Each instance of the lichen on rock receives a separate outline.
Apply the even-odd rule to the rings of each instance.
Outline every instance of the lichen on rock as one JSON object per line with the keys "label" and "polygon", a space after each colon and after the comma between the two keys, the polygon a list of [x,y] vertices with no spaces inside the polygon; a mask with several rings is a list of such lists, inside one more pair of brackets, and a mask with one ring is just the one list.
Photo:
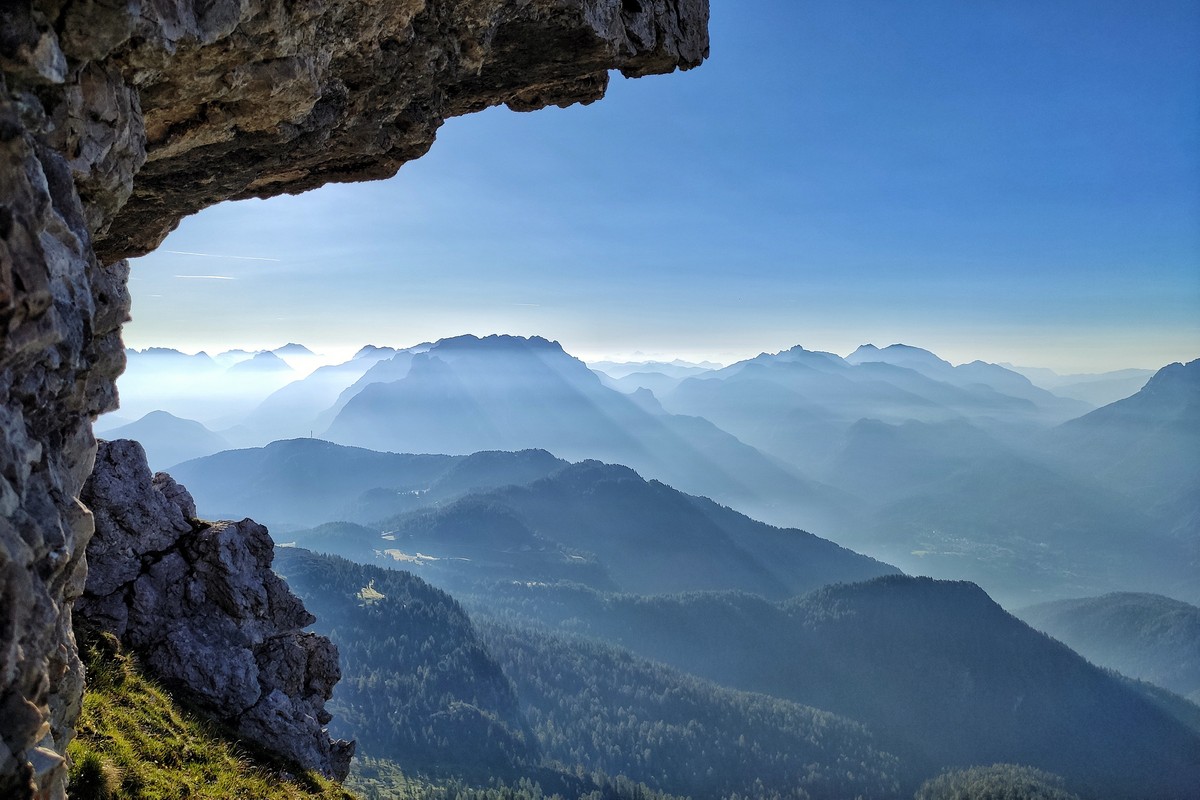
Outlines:
{"label": "lichen on rock", "polygon": [[185,216],[222,200],[300,192],[330,182],[389,177],[405,162],[426,153],[444,119],[502,104],[521,111],[599,99],[611,69],[633,77],[697,66],[708,53],[706,0],[170,0],[8,0],[0,3],[0,797],[62,797],[66,791],[63,757],[81,697],[82,677],[71,626],[71,604],[83,589],[84,555],[94,522],[77,498],[95,457],[91,421],[116,406],[115,379],[125,365],[119,330],[129,313],[127,257],[148,252]]}

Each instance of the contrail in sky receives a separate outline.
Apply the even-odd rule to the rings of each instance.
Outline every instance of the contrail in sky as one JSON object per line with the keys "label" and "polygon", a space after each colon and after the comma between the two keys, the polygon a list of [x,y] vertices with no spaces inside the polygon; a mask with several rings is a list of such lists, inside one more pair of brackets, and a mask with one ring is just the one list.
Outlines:
{"label": "contrail in sky", "polygon": [[162,252],[173,254],[197,256],[213,258],[243,260],[275,262],[281,262],[282,259],[262,257],[254,257],[230,255],[205,253],[186,251],[163,250]]}
{"label": "contrail in sky", "polygon": [[236,278],[230,276],[212,275],[176,275],[173,277],[180,279],[194,279],[217,280],[236,280]]}

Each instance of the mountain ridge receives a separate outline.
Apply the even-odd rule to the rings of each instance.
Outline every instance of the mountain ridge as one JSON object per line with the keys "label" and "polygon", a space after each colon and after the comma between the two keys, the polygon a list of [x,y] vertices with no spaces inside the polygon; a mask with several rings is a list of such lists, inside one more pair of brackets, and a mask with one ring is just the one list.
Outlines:
{"label": "mountain ridge", "polygon": [[[566,630],[610,642],[725,685],[768,694],[832,711],[871,726],[889,752],[927,764],[1019,762],[1065,776],[1075,792],[1102,797],[1193,796],[1200,768],[1195,759],[1200,735],[1137,691],[1004,611],[975,584],[891,575],[860,583],[827,586],[800,597],[774,604],[750,595],[711,593],[642,597],[603,594],[576,587],[496,587],[484,605],[470,599],[471,613],[516,615],[555,630]],[[1146,731],[1132,746],[1125,736],[1132,728]]]}
{"label": "mountain ridge", "polygon": [[1132,678],[1148,681],[1200,704],[1200,607],[1152,593],[1114,592],[1102,596],[1054,601],[1018,609],[1017,614],[1031,625],[1057,638],[1095,663],[1114,669]]}
{"label": "mountain ridge", "polygon": [[607,387],[583,362],[566,354],[558,343],[539,338],[463,336],[437,342],[428,351],[413,356],[411,368],[398,380],[370,384],[348,400],[333,420],[325,436],[337,442],[380,449],[460,454],[485,449],[542,448],[569,460],[593,459],[626,464],[687,491],[734,503],[760,514],[793,519],[812,527],[840,515],[829,507],[842,501],[792,468],[768,457],[704,419],[649,412],[641,403]]}

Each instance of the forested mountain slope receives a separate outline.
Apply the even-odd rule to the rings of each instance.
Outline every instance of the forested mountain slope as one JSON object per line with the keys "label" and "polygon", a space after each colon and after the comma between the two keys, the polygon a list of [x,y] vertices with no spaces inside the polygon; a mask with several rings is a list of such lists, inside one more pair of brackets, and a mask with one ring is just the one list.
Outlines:
{"label": "forested mountain slope", "polygon": [[1016,614],[1032,626],[1053,636],[1095,663],[1116,670],[1124,675],[1153,683],[1200,703],[1200,607],[1158,595],[1141,593],[1112,593],[1105,596],[1048,602],[1018,610]]}
{"label": "forested mountain slope", "polygon": [[[279,548],[275,565],[318,617],[315,627],[333,638],[340,648],[343,676],[328,707],[335,714],[330,728],[356,738],[361,755],[385,759],[434,777],[458,776],[474,781],[536,779],[550,786],[571,776],[622,775],[656,790],[715,799],[735,791],[748,798],[900,797],[918,774],[878,748],[867,729],[835,715],[776,699],[733,691],[605,646],[488,624],[481,636],[454,599],[405,572],[384,570],[290,548]],[[607,779],[584,780],[581,793],[607,785]]]}
{"label": "forested mountain slope", "polygon": [[733,691],[607,645],[494,623],[481,624],[481,636],[514,681],[522,706],[546,755],[560,762],[627,776],[655,788],[699,799],[767,795],[787,798],[904,797],[918,770],[883,751],[865,727],[833,714],[764,695]]}
{"label": "forested mountain slope", "polygon": [[334,714],[329,726],[341,736],[356,739],[362,754],[393,759],[408,769],[462,772],[476,778],[512,776],[520,767],[538,763],[538,749],[522,718],[511,682],[479,639],[470,620],[454,600],[408,573],[381,569],[291,548],[277,548],[274,566],[317,618],[316,629],[329,636],[339,648],[342,677],[327,708]]}
{"label": "forested mountain slope", "polygon": [[599,638],[727,685],[815,706],[864,722],[880,735],[881,745],[902,757],[935,764],[1025,763],[1066,777],[1073,791],[1105,797],[1192,796],[1200,782],[1200,735],[1158,709],[1139,692],[1001,610],[975,585],[890,576],[863,583],[828,587],[779,605],[742,593],[648,597],[605,594],[572,587],[494,586],[483,605],[469,604],[481,613],[500,613]]}

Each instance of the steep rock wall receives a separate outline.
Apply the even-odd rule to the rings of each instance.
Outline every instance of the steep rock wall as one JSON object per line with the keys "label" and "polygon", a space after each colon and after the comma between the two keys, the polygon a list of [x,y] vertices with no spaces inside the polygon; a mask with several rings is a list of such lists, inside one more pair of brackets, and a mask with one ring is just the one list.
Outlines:
{"label": "steep rock wall", "polygon": [[331,740],[324,726],[331,718],[323,707],[340,675],[336,647],[326,638],[300,630],[316,620],[271,568],[274,546],[265,528],[251,521],[206,523],[198,520],[191,495],[164,472],[151,475],[143,448],[136,441],[120,440],[99,444],[95,468],[80,497],[94,514],[95,532],[87,550],[88,578],[74,611],[77,616],[121,638],[159,680],[243,736],[303,766],[344,780],[354,748],[349,742]]}
{"label": "steep rock wall", "polygon": [[83,681],[71,630],[71,604],[84,588],[84,550],[94,527],[90,512],[76,499],[94,461],[93,418],[116,405],[115,378],[124,366],[119,327],[128,316],[126,256],[148,252],[186,215],[220,200],[301,191],[329,182],[384,178],[427,150],[443,119],[502,103],[519,110],[595,100],[603,94],[609,68],[637,76],[697,65],[707,54],[707,0],[6,0],[0,4],[0,797],[63,796],[63,756],[77,711]]}

